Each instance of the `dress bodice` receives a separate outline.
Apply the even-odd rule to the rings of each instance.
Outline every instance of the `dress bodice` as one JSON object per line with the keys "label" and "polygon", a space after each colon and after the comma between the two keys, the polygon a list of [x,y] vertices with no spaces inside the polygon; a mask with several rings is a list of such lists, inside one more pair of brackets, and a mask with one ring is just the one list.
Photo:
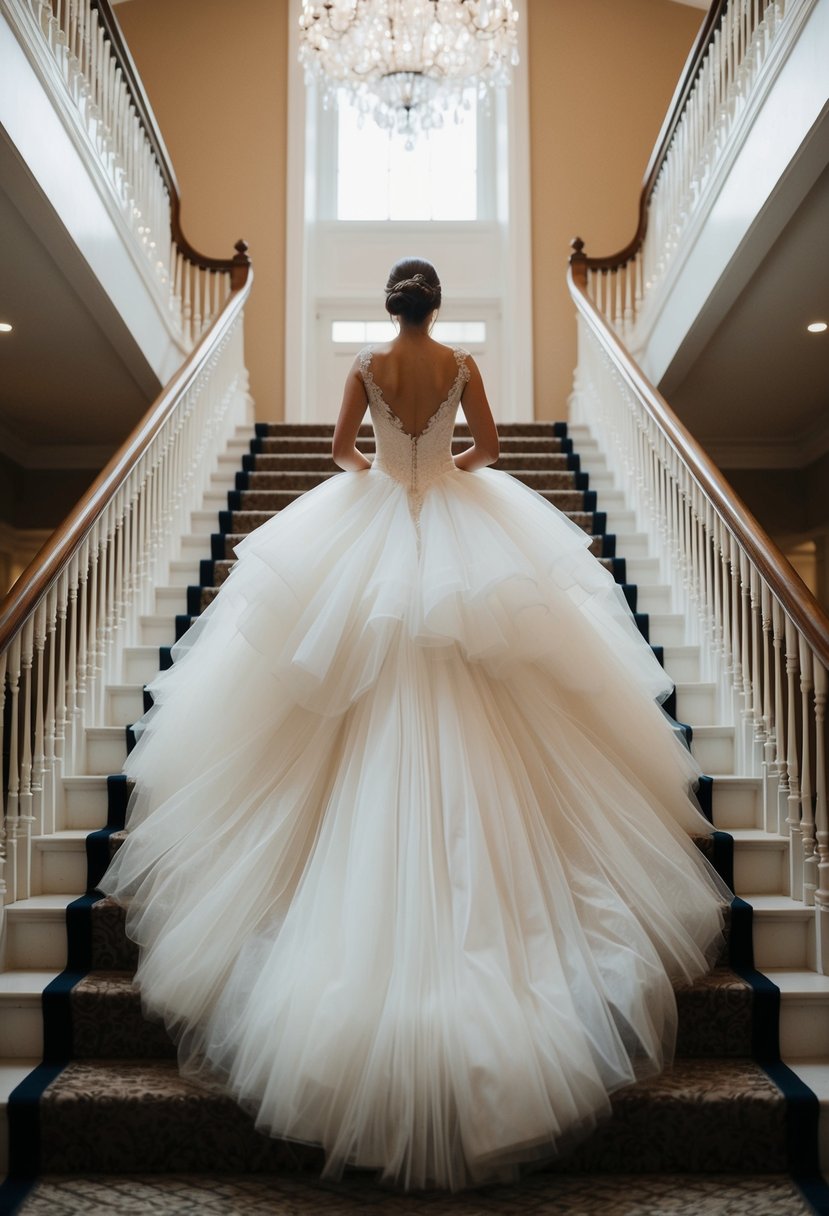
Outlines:
{"label": "dress bodice", "polygon": [[448,394],[417,435],[411,435],[385,401],[371,371],[372,349],[366,347],[359,355],[360,369],[366,390],[376,443],[375,468],[407,486],[415,514],[425,492],[435,480],[453,468],[451,445],[457,409],[470,373],[467,362],[468,352],[458,347],[454,352],[458,370]]}

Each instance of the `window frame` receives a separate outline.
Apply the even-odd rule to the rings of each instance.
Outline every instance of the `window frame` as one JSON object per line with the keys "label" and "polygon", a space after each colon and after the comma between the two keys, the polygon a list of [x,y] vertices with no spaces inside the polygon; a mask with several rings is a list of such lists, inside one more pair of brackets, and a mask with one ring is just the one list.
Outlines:
{"label": "window frame", "polygon": [[351,224],[441,224],[468,225],[493,223],[497,215],[497,184],[496,161],[497,137],[497,108],[493,98],[477,99],[476,180],[477,191],[476,214],[474,219],[346,219],[337,216],[339,155],[338,127],[336,106],[324,104],[319,90],[315,90],[317,158],[315,213],[318,220],[326,223]]}

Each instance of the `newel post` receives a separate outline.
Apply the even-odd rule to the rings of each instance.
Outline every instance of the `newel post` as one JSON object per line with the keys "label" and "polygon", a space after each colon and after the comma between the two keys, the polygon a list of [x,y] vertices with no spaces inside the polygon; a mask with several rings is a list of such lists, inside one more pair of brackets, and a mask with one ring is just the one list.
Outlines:
{"label": "newel post", "polygon": [[587,256],[583,253],[585,242],[579,237],[574,237],[570,243],[571,253],[569,257],[569,265],[574,279],[581,287],[586,289],[587,283]]}
{"label": "newel post", "polygon": [[251,260],[248,254],[248,244],[244,239],[240,239],[233,245],[236,251],[232,260],[231,277],[231,290],[235,291],[241,288],[246,282],[251,265]]}

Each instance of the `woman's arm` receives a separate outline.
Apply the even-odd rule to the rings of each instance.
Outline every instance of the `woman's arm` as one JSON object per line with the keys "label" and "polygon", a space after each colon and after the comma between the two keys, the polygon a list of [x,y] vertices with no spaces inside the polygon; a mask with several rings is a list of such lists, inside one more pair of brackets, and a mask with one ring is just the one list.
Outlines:
{"label": "woman's arm", "polygon": [[473,471],[493,464],[499,458],[499,441],[496,427],[487,398],[480,372],[472,357],[467,357],[467,364],[471,374],[462,396],[462,407],[473,438],[473,445],[454,458],[456,467],[464,471]]}
{"label": "woman's arm", "polygon": [[371,468],[371,463],[356,447],[356,438],[367,407],[367,400],[364,386],[359,368],[359,359],[355,359],[346,381],[340,410],[334,433],[332,448],[332,458],[338,466],[347,471],[364,471]]}

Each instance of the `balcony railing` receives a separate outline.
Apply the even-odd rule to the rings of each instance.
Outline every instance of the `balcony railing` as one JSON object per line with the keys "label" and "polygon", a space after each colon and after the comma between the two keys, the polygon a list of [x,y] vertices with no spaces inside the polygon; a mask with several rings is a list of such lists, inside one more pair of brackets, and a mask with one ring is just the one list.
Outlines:
{"label": "balcony railing", "polygon": [[108,0],[0,0],[0,12],[11,25],[65,124],[69,124],[92,169],[98,175],[112,211],[119,217],[124,238],[129,240],[159,308],[182,345],[188,350],[216,317],[229,296],[232,259],[206,257],[190,246],[181,229],[179,191],[171,162],[140,79]]}

